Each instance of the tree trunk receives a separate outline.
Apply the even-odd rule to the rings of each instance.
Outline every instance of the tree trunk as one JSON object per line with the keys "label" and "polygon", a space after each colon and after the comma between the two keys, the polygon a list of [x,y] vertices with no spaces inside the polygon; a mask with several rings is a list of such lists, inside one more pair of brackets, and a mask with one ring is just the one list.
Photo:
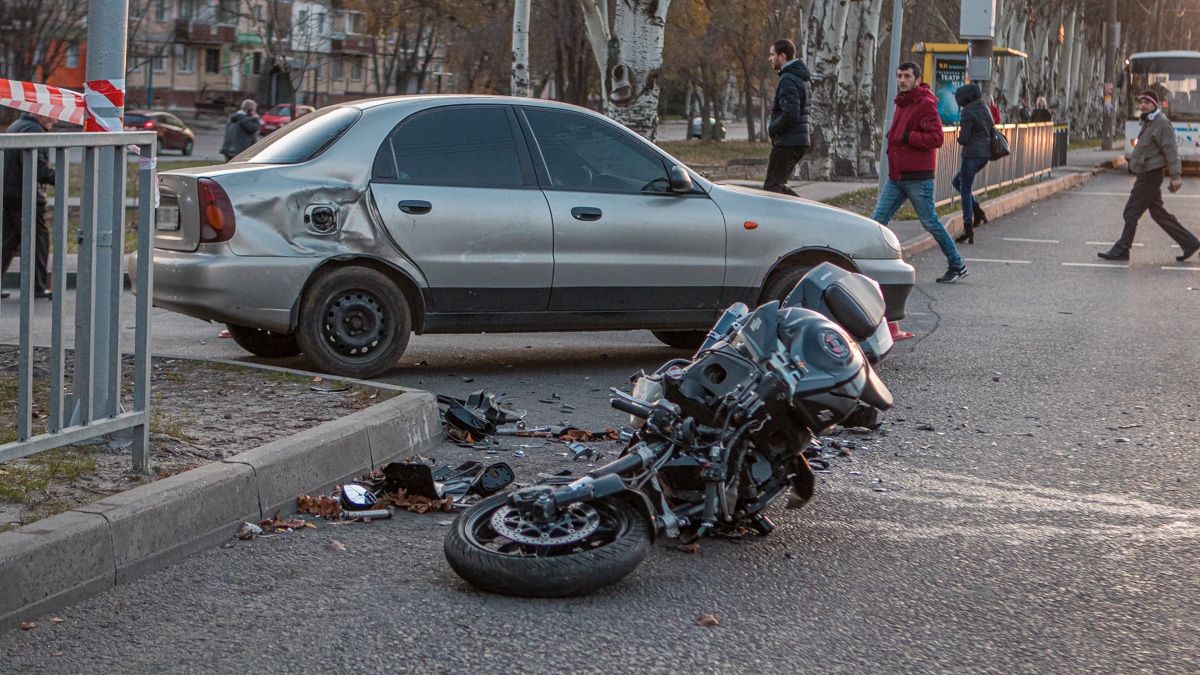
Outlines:
{"label": "tree trunk", "polygon": [[814,176],[827,177],[832,176],[834,146],[839,120],[837,108],[838,73],[845,41],[846,24],[849,0],[840,1],[816,3],[810,16],[809,25],[812,82],[810,108],[810,143],[811,169]]}
{"label": "tree trunk", "polygon": [[605,111],[608,116],[653,141],[657,132],[663,42],[665,22],[670,0],[619,0],[616,5],[607,72],[610,79],[609,93],[605,103]]}
{"label": "tree trunk", "polygon": [[531,89],[529,66],[529,40],[530,0],[515,0],[512,35],[512,57],[511,92],[513,96],[530,97]]}

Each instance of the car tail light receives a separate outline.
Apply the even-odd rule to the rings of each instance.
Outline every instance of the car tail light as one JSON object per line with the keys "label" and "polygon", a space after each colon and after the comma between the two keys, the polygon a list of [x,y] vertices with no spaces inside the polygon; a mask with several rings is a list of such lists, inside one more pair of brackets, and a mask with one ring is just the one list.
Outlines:
{"label": "car tail light", "polygon": [[153,121],[146,121],[143,126],[147,129],[151,129],[155,127],[155,122]]}
{"label": "car tail light", "polygon": [[201,231],[200,236],[200,243],[217,243],[230,240],[234,234],[236,225],[233,208],[226,192],[215,181],[205,178],[200,178],[197,182],[199,201]]}

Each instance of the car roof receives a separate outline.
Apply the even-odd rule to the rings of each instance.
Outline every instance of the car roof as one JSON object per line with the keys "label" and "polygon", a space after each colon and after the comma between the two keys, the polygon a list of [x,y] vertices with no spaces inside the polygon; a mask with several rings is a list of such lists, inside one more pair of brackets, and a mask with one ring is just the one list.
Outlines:
{"label": "car roof", "polygon": [[350,101],[342,104],[364,110],[390,105],[417,104],[432,102],[444,102],[448,104],[476,103],[515,104],[563,109],[571,109],[596,115],[603,116],[590,109],[557,101],[520,97],[495,95],[447,94],[435,94],[431,95],[403,95],[362,99]]}

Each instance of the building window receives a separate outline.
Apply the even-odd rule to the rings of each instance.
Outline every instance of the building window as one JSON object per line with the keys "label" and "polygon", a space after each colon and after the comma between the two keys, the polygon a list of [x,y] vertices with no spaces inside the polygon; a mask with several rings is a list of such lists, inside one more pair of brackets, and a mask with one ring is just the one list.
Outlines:
{"label": "building window", "polygon": [[263,55],[262,52],[253,52],[251,73],[256,75],[261,74],[262,70]]}
{"label": "building window", "polygon": [[362,81],[365,68],[365,57],[361,56],[357,56],[352,59],[351,78],[354,81]]}
{"label": "building window", "polygon": [[365,14],[357,12],[351,12],[348,16],[348,32],[356,34],[364,33],[366,29],[366,19]]}
{"label": "building window", "polygon": [[253,16],[256,21],[262,21],[263,17],[263,6],[259,4],[255,4],[253,8]]}
{"label": "building window", "polygon": [[210,49],[205,49],[205,72],[213,74],[219,73],[221,68],[221,50],[209,48]]}
{"label": "building window", "polygon": [[161,52],[154,54],[152,61],[153,61],[153,70],[156,72],[164,72],[167,68],[167,58],[165,54]]}
{"label": "building window", "polygon": [[325,30],[326,14],[323,12],[317,14],[317,35],[321,36],[325,34]]}
{"label": "building window", "polygon": [[154,17],[156,21],[162,22],[167,20],[167,0],[155,0],[155,13]]}
{"label": "building window", "polygon": [[68,68],[79,68],[79,49],[77,44],[73,43],[67,46],[65,54],[65,66]]}
{"label": "building window", "polygon": [[184,46],[180,52],[176,64],[177,73],[192,73],[195,69],[195,54],[192,47]]}
{"label": "building window", "polygon": [[179,17],[183,20],[190,20],[194,18],[195,12],[195,0],[179,0]]}
{"label": "building window", "polygon": [[343,58],[335,56],[332,61],[332,72],[331,79],[336,82],[344,81],[345,76]]}

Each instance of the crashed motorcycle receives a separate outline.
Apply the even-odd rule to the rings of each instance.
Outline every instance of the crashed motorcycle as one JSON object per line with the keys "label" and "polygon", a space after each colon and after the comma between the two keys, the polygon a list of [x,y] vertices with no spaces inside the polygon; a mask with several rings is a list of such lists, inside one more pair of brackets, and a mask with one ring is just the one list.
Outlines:
{"label": "crashed motorcycle", "polygon": [[786,492],[789,506],[798,508],[812,496],[816,480],[804,454],[815,435],[853,417],[865,418],[892,405],[892,396],[871,366],[891,348],[882,295],[871,279],[824,263],[810,271],[783,301],[771,301],[752,310],[739,302],[725,311],[693,358],[671,360],[652,374],[638,374],[631,395],[613,388],[612,406],[630,415],[636,433],[618,459],[577,479],[546,476],[536,484],[484,499],[458,517],[444,542],[446,558],[457,574],[480,589],[512,596],[555,597],[586,594],[625,577],[644,559],[654,538],[661,535],[687,543],[708,536],[733,536],[749,530],[765,535],[775,529],[766,508]]}

